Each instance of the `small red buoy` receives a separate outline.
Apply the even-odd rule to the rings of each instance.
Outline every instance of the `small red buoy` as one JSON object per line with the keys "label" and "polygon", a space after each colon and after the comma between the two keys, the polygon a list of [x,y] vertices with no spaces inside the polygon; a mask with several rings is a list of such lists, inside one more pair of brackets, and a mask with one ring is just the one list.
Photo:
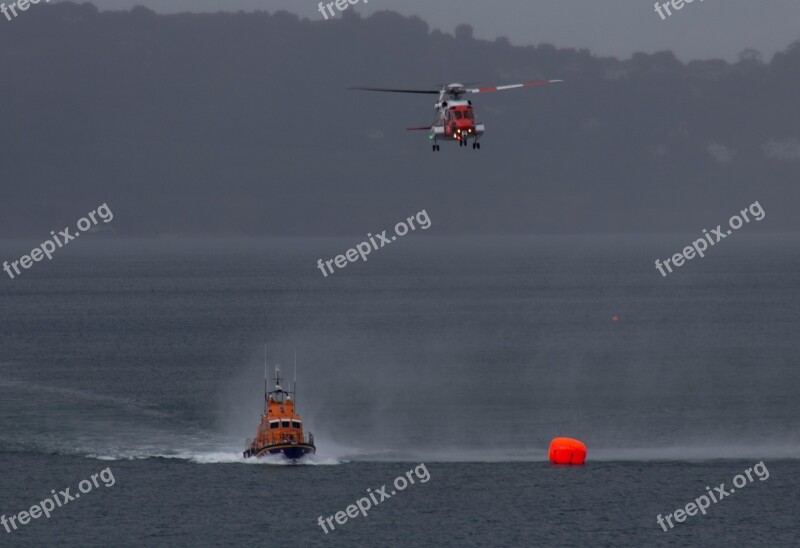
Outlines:
{"label": "small red buoy", "polygon": [[612,322],[616,322],[615,323],[619,321],[619,317],[617,315],[613,315],[611,318]]}
{"label": "small red buoy", "polygon": [[564,465],[584,465],[587,452],[586,445],[576,439],[560,437],[552,440],[549,449],[549,458],[552,463]]}

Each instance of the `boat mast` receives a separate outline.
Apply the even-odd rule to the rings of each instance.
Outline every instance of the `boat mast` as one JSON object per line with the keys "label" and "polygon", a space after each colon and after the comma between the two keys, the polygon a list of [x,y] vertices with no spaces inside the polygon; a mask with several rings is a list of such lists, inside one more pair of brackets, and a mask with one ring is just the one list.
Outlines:
{"label": "boat mast", "polygon": [[267,400],[267,346],[264,342],[264,407],[266,412]]}
{"label": "boat mast", "polygon": [[296,376],[297,354],[295,349],[294,356],[294,378],[292,395],[294,399],[295,405],[295,410],[297,405],[296,396]]}

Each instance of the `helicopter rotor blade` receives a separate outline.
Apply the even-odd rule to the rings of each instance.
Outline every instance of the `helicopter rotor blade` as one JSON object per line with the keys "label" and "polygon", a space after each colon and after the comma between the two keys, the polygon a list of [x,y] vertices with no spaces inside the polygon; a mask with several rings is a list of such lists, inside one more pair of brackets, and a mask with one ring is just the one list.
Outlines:
{"label": "helicopter rotor blade", "polygon": [[540,81],[498,86],[487,87],[479,88],[465,89],[464,92],[473,94],[478,93],[485,93],[489,92],[502,91],[519,88],[537,86],[560,82],[564,80],[546,80],[544,81]]}
{"label": "helicopter rotor blade", "polygon": [[370,91],[379,92],[407,93],[416,94],[435,94],[437,95],[441,93],[441,90],[420,90],[398,89],[377,88],[367,87],[351,87],[350,90]]}

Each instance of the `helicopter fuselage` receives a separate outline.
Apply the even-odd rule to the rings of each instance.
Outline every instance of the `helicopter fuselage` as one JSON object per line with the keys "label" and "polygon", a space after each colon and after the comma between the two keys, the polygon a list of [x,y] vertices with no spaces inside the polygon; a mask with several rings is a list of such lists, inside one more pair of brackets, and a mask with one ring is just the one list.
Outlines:
{"label": "helicopter fuselage", "polygon": [[436,103],[435,107],[438,113],[437,120],[431,129],[432,140],[448,140],[466,143],[470,139],[478,139],[485,130],[483,124],[478,124],[475,116],[475,112],[472,106],[472,102],[468,100],[443,100]]}

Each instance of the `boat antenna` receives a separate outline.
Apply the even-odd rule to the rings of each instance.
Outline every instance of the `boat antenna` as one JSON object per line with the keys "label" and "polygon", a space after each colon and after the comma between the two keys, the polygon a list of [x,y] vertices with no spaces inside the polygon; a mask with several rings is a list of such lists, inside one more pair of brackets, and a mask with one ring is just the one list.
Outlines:
{"label": "boat antenna", "polygon": [[265,342],[264,344],[264,402],[268,401],[267,400],[267,346]]}
{"label": "boat antenna", "polygon": [[297,398],[296,393],[297,362],[297,353],[295,349],[294,356],[294,374],[293,391],[293,395],[295,402],[295,406],[297,405],[296,398]]}

